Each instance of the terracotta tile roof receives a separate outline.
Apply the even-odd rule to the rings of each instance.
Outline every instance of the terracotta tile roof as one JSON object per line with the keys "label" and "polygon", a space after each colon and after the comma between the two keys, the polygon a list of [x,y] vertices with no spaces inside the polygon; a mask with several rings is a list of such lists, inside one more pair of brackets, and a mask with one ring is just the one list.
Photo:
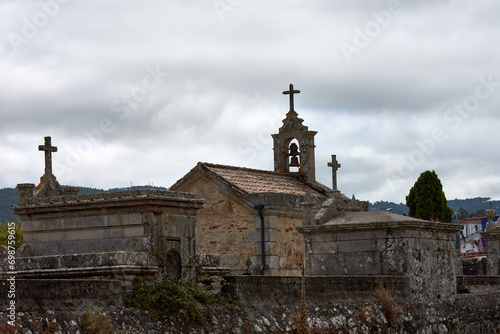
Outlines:
{"label": "terracotta tile roof", "polygon": [[216,164],[204,163],[199,162],[198,167],[218,179],[235,189],[243,194],[270,193],[280,193],[298,195],[305,195],[308,188],[312,196],[326,197],[317,190],[325,186],[319,184],[316,188],[302,182],[288,174],[262,170]]}

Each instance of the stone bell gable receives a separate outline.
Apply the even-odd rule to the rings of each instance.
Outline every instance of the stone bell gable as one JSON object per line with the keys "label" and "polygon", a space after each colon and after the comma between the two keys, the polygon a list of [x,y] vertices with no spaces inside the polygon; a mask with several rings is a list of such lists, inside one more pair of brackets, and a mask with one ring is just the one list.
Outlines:
{"label": "stone bell gable", "polygon": [[[291,173],[290,167],[294,166],[299,168],[298,175],[304,176],[310,181],[315,181],[315,150],[314,137],[317,131],[309,131],[307,126],[303,125],[303,119],[299,118],[297,113],[294,109],[294,101],[293,95],[301,92],[298,90],[294,90],[292,83],[289,90],[282,93],[290,95],[290,109],[283,121],[283,125],[279,130],[279,134],[272,134],[274,145],[274,171],[282,173]],[[294,140],[298,141],[298,146],[291,142]]]}

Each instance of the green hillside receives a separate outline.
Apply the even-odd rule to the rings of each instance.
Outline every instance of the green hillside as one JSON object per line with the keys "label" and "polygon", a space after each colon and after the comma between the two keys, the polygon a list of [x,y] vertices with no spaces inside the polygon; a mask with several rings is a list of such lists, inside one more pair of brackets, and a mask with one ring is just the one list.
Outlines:
{"label": "green hillside", "polygon": [[13,211],[9,208],[16,203],[18,198],[18,188],[5,188],[0,190],[0,222],[4,222],[6,220],[12,221],[18,219],[19,217],[13,213]]}
{"label": "green hillside", "polygon": [[476,197],[476,198],[448,200],[448,205],[454,212],[458,212],[460,207],[461,207],[470,213],[478,212],[476,211],[480,210],[484,210],[488,209],[489,203],[491,201],[493,209],[500,213],[500,201],[495,201],[488,197]]}
{"label": "green hillside", "polygon": [[409,210],[405,203],[404,205],[403,203],[397,204],[393,202],[381,201],[377,201],[377,202],[369,204],[369,210],[372,211],[385,211],[388,209],[392,209],[391,213],[400,214],[404,214],[408,215]]}
{"label": "green hillside", "polygon": [[[453,220],[471,218],[484,216],[484,210],[488,209],[490,200],[494,209],[500,214],[500,201],[491,200],[491,197],[477,197],[476,198],[460,199],[448,200],[447,205],[454,211]],[[408,216],[408,207],[402,203],[397,204],[393,202],[378,201],[374,203],[370,203],[369,207],[370,211],[385,211],[389,208],[392,208],[393,213],[401,214],[405,213]]]}

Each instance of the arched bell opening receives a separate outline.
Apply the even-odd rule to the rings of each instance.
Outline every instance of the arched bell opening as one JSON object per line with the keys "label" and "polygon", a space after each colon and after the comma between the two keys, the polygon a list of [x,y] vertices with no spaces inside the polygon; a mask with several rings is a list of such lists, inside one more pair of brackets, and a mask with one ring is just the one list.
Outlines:
{"label": "arched bell opening", "polygon": [[300,155],[299,144],[297,140],[298,139],[291,139],[288,145],[287,162],[289,170],[289,172],[298,172],[300,167]]}
{"label": "arched bell opening", "polygon": [[[284,91],[283,93],[290,96],[290,109],[285,118],[277,134],[272,134],[273,141],[274,161],[274,168],[275,172],[284,173],[288,173],[292,172],[295,176],[299,176],[311,181],[315,181],[315,172],[314,137],[317,132],[308,130],[308,127],[303,124],[303,119],[299,118],[297,113],[294,109],[293,102],[293,96],[301,91],[295,90],[291,84],[288,91]],[[290,147],[293,142],[297,146]]]}

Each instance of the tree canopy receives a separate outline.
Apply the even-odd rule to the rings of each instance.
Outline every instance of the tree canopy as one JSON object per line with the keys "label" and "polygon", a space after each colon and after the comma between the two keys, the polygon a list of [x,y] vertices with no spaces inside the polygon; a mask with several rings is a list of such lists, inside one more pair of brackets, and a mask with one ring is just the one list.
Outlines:
{"label": "tree canopy", "polygon": [[452,218],[452,210],[448,207],[445,195],[442,189],[442,184],[435,171],[425,171],[420,176],[406,197],[406,203],[409,209],[409,216],[421,219],[443,222],[451,222]]}

